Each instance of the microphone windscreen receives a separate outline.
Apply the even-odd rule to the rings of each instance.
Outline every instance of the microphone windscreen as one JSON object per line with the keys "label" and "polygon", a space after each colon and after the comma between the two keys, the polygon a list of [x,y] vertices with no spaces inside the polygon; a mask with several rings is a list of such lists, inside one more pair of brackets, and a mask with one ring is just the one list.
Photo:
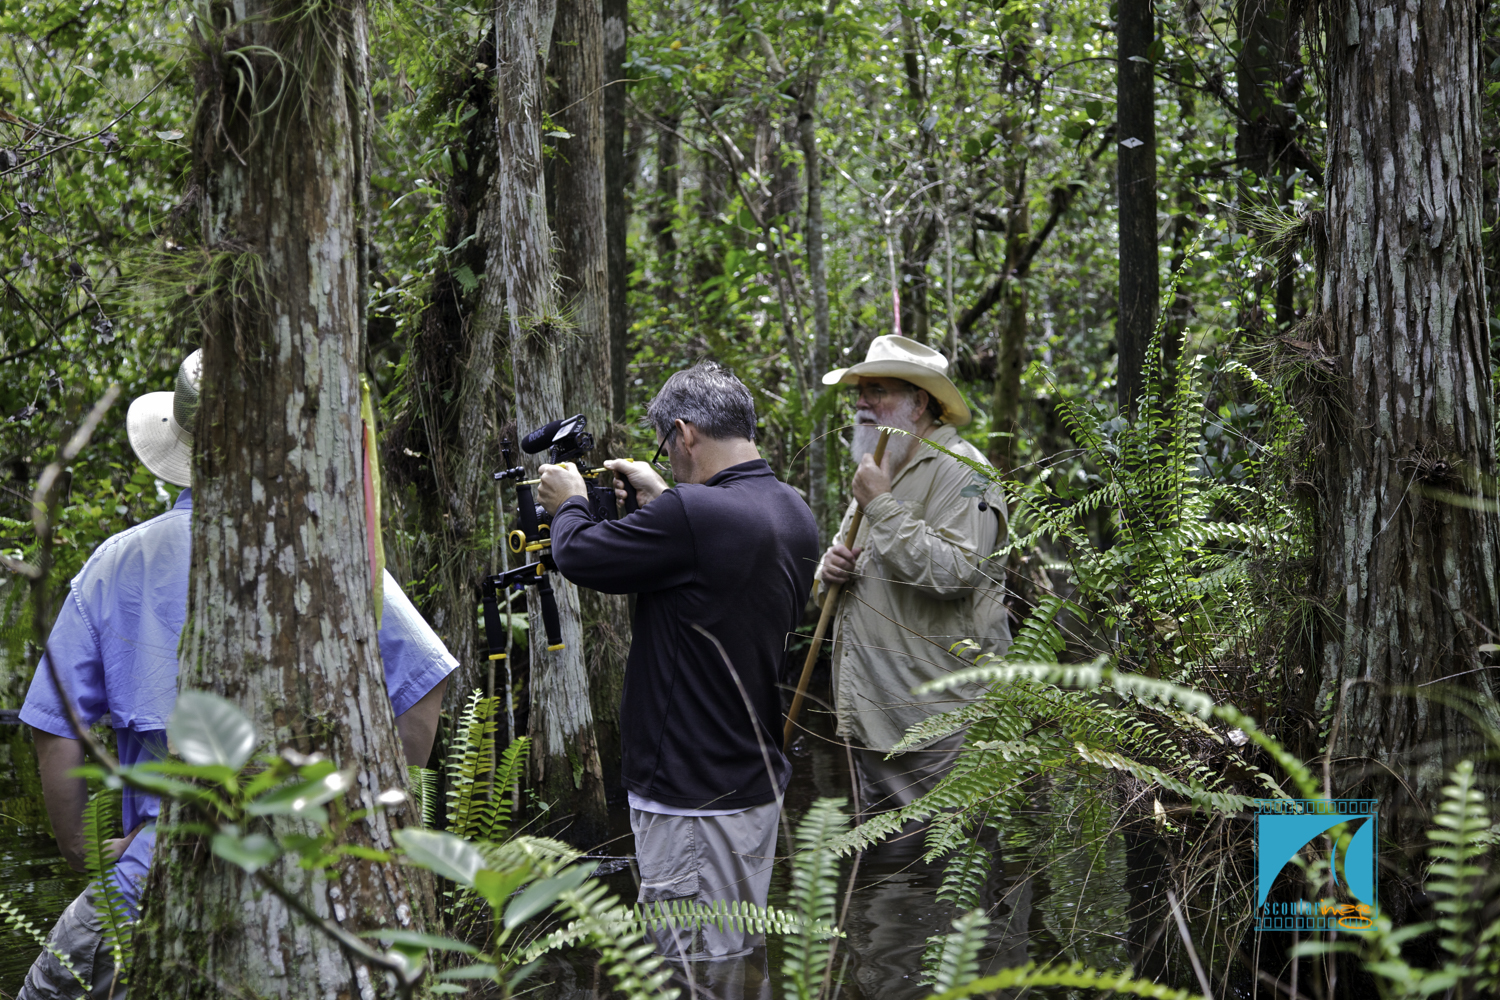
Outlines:
{"label": "microphone windscreen", "polygon": [[548,448],[564,420],[560,418],[549,423],[527,434],[521,441],[521,449],[528,454],[534,454]]}

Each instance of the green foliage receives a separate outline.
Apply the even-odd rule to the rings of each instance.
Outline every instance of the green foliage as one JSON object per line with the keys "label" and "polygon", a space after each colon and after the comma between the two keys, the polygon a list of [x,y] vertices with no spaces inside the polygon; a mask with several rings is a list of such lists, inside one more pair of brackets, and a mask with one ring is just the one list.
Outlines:
{"label": "green foliage", "polygon": [[1002,971],[994,975],[971,981],[932,996],[929,1000],[956,1000],[960,998],[991,993],[1008,988],[1061,986],[1116,993],[1158,1000],[1202,1000],[1197,995],[1133,977],[1130,971],[1109,973],[1074,965],[1064,969],[1052,968],[1038,968],[1034,964]]}
{"label": "green foliage", "polygon": [[929,938],[927,951],[924,957],[924,982],[933,986],[935,992],[942,993],[962,987],[974,981],[978,975],[978,952],[984,943],[989,921],[982,911],[975,909],[967,912],[953,921],[951,934]]}
{"label": "green foliage", "polygon": [[133,956],[133,929],[128,906],[112,875],[115,860],[106,841],[117,831],[120,820],[120,795],[118,790],[103,790],[90,797],[84,813],[85,860],[93,888],[95,909],[99,916],[104,944],[111,952],[118,988],[128,987],[130,967]]}
{"label": "green foliage", "polygon": [[81,977],[68,956],[50,944],[46,934],[37,928],[25,915],[4,893],[0,893],[0,918],[15,931],[35,944],[38,948],[50,952],[62,966],[86,992],[92,985]]}
{"label": "green foliage", "polygon": [[794,932],[786,938],[782,971],[787,995],[806,1000],[820,996],[827,967],[831,960],[832,936],[824,929],[835,923],[838,882],[838,855],[829,844],[848,827],[842,800],[824,798],[817,801],[811,806],[796,830],[798,852],[794,859],[789,904],[800,918]]}

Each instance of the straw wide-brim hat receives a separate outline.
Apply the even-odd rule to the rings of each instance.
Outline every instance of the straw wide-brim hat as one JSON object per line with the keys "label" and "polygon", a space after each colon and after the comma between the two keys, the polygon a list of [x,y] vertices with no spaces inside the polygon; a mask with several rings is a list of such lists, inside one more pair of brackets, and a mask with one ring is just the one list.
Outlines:
{"label": "straw wide-brim hat", "polygon": [[864,361],[848,367],[834,370],[823,375],[823,384],[832,385],[840,383],[857,384],[860,377],[892,377],[905,380],[927,391],[941,405],[943,422],[955,426],[965,426],[971,422],[972,415],[961,393],[947,375],[948,361],[942,354],[915,341],[899,335],[882,335],[871,341]]}
{"label": "straw wide-brim hat", "polygon": [[166,482],[185,487],[191,485],[191,464],[193,445],[193,429],[200,400],[202,352],[198,350],[189,355],[180,365],[173,392],[151,392],[136,398],[130,405],[127,416],[127,436],[137,456],[147,469]]}

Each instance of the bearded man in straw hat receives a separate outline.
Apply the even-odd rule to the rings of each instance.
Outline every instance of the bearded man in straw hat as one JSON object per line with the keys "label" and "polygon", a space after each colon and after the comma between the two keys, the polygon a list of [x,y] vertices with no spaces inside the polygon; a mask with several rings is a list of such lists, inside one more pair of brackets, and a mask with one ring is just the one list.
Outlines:
{"label": "bearded man in straw hat", "polygon": [[[179,635],[186,616],[190,565],[192,492],[184,487],[171,510],[104,540],[71,582],[47,642],[46,653],[86,726],[108,717],[116,735],[118,758],[128,766],[166,756],[165,728],[176,701]],[[388,694],[408,763],[425,765],[431,749],[447,677],[458,664],[387,572],[383,577],[383,612],[378,637]],[[62,854],[74,870],[85,871],[84,812],[88,789],[69,773],[84,762],[84,753],[59,700],[46,662],[38,666],[20,716],[33,729],[44,800]],[[83,983],[91,983],[90,998],[123,997],[95,903],[100,887],[91,885],[63,912],[18,994],[18,1000],[83,996]],[[158,478],[182,487],[190,486],[193,433],[199,402],[201,352],[195,351],[180,366],[173,392],[148,393],[134,400],[127,415],[127,436],[140,461]],[[109,875],[132,920],[138,912],[140,888],[152,859],[159,798],[128,787],[122,797],[123,838],[106,841],[105,848],[117,860]],[[76,977],[56,957],[66,955]]]}
{"label": "bearded man in straw hat", "polygon": [[[856,417],[850,452],[859,462],[852,481],[853,498],[836,538],[844,539],[856,508],[865,512],[854,546],[835,544],[825,552],[817,573],[821,589],[836,582],[844,587],[833,627],[833,681],[838,733],[850,740],[860,787],[860,809],[865,812],[901,808],[931,788],[952,765],[963,738],[962,732],[886,760],[888,753],[909,728],[936,713],[953,709],[981,693],[974,684],[951,692],[915,695],[912,689],[969,665],[949,648],[970,639],[984,651],[1001,653],[1011,640],[1000,563],[988,559],[1005,535],[1007,515],[1003,499],[990,490],[983,497],[961,495],[975,480],[971,469],[923,442],[927,441],[981,464],[986,459],[956,431],[972,420],[963,396],[947,376],[947,361],[941,354],[907,338],[891,334],[873,339],[863,362],[825,374],[823,383],[853,386]],[[882,427],[906,432],[890,434],[881,464],[872,458]]]}

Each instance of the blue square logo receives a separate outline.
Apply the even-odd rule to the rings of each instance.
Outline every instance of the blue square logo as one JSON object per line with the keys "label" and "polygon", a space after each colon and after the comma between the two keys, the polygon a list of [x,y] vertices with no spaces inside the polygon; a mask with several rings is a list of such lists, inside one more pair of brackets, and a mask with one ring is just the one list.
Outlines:
{"label": "blue square logo", "polygon": [[[1257,816],[1258,893],[1255,930],[1260,931],[1360,931],[1370,929],[1378,915],[1376,854],[1377,834],[1377,799],[1261,799],[1255,801]],[[1330,832],[1334,834],[1329,870],[1336,897],[1316,901],[1268,902],[1271,891],[1286,865],[1310,843]]]}

